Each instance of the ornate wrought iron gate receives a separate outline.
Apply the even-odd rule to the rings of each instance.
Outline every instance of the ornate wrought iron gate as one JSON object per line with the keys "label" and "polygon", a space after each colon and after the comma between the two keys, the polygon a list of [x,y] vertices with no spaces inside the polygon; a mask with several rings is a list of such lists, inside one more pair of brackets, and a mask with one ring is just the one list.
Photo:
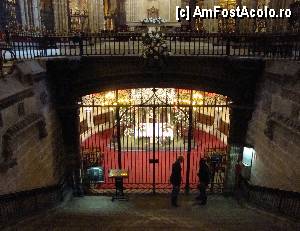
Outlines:
{"label": "ornate wrought iron gate", "polygon": [[[229,126],[229,109],[226,97],[210,93],[175,89],[131,89],[102,93],[86,96],[80,104],[80,139],[82,154],[82,167],[84,173],[89,167],[102,166],[104,170],[104,182],[95,185],[98,190],[114,188],[114,181],[108,178],[108,170],[112,168],[121,168],[129,170],[129,178],[124,181],[125,188],[134,190],[159,192],[172,189],[169,180],[172,164],[180,154],[185,158],[183,165],[183,187],[187,190],[197,190],[199,164],[200,158],[207,158],[211,168],[212,179],[211,190],[215,192],[223,190],[226,167],[228,130]],[[141,95],[140,100],[133,95]],[[125,100],[134,98],[131,102]]]}

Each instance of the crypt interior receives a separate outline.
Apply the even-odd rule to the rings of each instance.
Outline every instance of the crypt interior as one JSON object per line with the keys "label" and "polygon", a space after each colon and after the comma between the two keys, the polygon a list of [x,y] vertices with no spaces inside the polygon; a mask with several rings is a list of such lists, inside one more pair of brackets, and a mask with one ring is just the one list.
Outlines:
{"label": "crypt interior", "polygon": [[[0,5],[0,229],[7,230],[137,230],[144,228],[148,230],[295,230],[300,228],[300,61],[300,0],[1,0]],[[292,17],[286,18],[193,18],[189,20],[176,21],[176,6],[193,9],[197,6],[210,9],[217,5],[229,10],[245,6],[249,9],[290,9]],[[175,190],[170,181],[174,161],[183,156],[178,200],[180,207],[174,209],[169,202]],[[209,178],[205,191],[208,196],[207,205],[202,206],[195,200],[201,185],[199,181],[200,159],[207,162]]]}

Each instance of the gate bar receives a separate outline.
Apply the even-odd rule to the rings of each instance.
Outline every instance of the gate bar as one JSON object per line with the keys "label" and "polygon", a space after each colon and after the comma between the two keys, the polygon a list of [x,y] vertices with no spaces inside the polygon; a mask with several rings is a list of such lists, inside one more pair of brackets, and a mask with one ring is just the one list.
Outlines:
{"label": "gate bar", "polygon": [[191,147],[192,136],[193,124],[193,120],[192,116],[193,112],[193,108],[191,105],[189,108],[189,120],[188,139],[187,156],[187,161],[186,178],[185,193],[188,194],[190,190],[190,180],[189,182],[190,174],[190,163]]}
{"label": "gate bar", "polygon": [[[153,160],[155,160],[155,140],[156,140],[155,137],[155,128],[156,116],[156,112],[155,114],[156,107],[153,107],[153,124],[152,122],[153,126]],[[155,161],[153,163],[153,194],[157,193],[156,192],[155,177],[156,174],[155,173]]]}
{"label": "gate bar", "polygon": [[118,168],[120,169],[122,168],[121,153],[121,140],[120,123],[120,107],[118,106],[116,107],[116,111],[117,127],[117,137],[118,153]]}

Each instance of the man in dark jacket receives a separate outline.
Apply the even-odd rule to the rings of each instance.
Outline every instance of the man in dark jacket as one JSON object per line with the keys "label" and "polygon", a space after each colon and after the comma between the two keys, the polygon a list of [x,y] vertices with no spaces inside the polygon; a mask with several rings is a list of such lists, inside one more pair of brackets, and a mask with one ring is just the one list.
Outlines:
{"label": "man in dark jacket", "polygon": [[199,187],[200,194],[196,199],[201,201],[201,204],[204,205],[208,202],[207,201],[206,189],[210,181],[210,173],[208,165],[206,164],[206,160],[201,158],[199,166],[199,170],[198,175],[200,184]]}
{"label": "man in dark jacket", "polygon": [[171,202],[172,206],[178,207],[177,200],[180,189],[181,179],[181,163],[182,163],[184,159],[183,156],[179,156],[175,162],[172,166],[172,173],[170,179],[171,185],[172,183],[173,188],[171,196]]}

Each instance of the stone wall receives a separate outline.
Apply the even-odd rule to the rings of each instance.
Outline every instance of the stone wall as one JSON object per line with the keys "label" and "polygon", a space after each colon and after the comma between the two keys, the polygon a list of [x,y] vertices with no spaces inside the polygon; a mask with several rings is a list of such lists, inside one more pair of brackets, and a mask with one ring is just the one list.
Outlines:
{"label": "stone wall", "polygon": [[300,67],[299,62],[277,61],[267,61],[266,67],[262,82],[257,93],[256,105],[256,109],[254,113],[248,129],[247,139],[248,143],[254,146],[256,153],[253,159],[250,182],[255,185],[263,186],[273,188],[278,188],[282,190],[300,192],[300,133]]}
{"label": "stone wall", "polygon": [[[300,191],[300,124],[300,82],[300,66],[298,62],[280,61],[267,61],[263,75],[261,78],[262,66],[261,61],[223,58],[193,57],[170,58],[167,66],[162,68],[158,71],[145,68],[139,61],[138,57],[126,57],[127,62],[123,66],[121,58],[101,58],[97,57],[78,60],[64,60],[48,61],[47,68],[52,81],[51,92],[55,92],[56,104],[67,106],[86,91],[91,94],[92,89],[105,90],[116,86],[133,87],[147,87],[146,82],[149,86],[166,87],[176,87],[177,83],[184,87],[195,86],[216,92],[223,91],[225,95],[230,95],[238,105],[245,105],[251,108],[255,83],[261,79],[257,92],[255,110],[248,127],[247,138],[247,143],[254,146],[256,153],[254,158],[250,180],[252,184],[290,191]],[[64,155],[71,159],[66,161],[71,165],[71,160],[79,146],[76,132],[79,126],[76,120],[78,113],[75,108],[60,110],[60,120],[57,115],[47,82],[45,70],[37,61],[18,63],[13,74],[5,79],[0,79],[0,195],[20,191],[57,184],[63,175]],[[243,114],[239,108],[233,108],[237,119],[233,119],[231,125],[237,127],[239,132],[231,133],[232,143],[240,143],[238,137],[242,141],[240,130],[244,131],[249,112]],[[59,120],[63,121],[64,131],[63,135]],[[65,145],[66,151],[62,151]],[[62,141],[64,136],[64,146]]]}
{"label": "stone wall", "polygon": [[62,164],[63,162],[63,149],[60,124],[56,115],[56,111],[51,103],[51,96],[47,85],[45,69],[37,62],[33,61],[31,62],[24,62],[17,64],[14,72],[10,76],[0,80],[0,195],[54,185],[60,182],[63,171]]}

